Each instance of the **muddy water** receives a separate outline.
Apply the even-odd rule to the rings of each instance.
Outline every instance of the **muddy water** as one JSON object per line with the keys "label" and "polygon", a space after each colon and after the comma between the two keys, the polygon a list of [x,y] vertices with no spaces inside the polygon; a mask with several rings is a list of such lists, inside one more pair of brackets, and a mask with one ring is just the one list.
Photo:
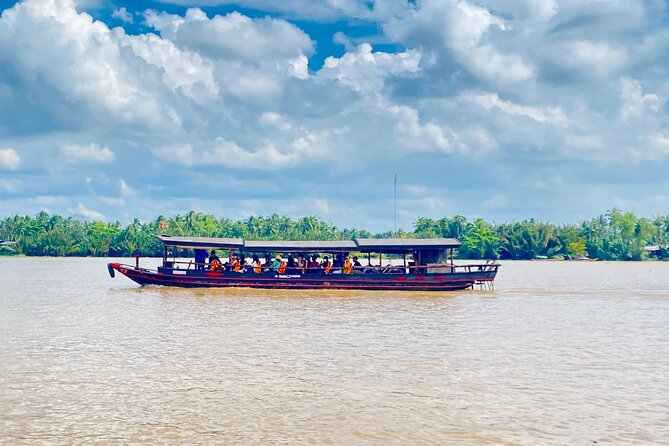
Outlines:
{"label": "muddy water", "polygon": [[0,444],[203,444],[532,445],[669,445],[669,263],[504,262],[494,292],[417,293],[221,290],[188,290],[138,286],[123,277],[108,278],[104,259],[54,259],[0,258]]}

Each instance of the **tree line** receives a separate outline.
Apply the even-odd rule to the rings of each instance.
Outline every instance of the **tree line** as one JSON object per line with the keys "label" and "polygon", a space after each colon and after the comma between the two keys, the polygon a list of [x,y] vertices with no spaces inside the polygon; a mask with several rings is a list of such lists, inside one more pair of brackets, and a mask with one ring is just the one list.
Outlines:
{"label": "tree line", "polygon": [[[652,219],[638,217],[632,213],[614,209],[605,214],[579,224],[555,224],[529,220],[500,224],[490,223],[478,218],[471,221],[460,215],[438,219],[419,217],[414,224],[413,231],[374,233],[365,230],[341,229],[315,216],[292,218],[275,214],[268,216],[253,216],[243,220],[232,220],[198,212],[170,217],[159,216],[148,222],[141,222],[137,219],[125,226],[118,222],[91,221],[41,212],[34,216],[13,216],[0,220],[0,239],[16,241],[16,246],[0,248],[0,254],[20,254],[31,256],[131,256],[138,252],[143,256],[162,256],[162,245],[154,235],[164,233],[179,236],[230,237],[260,240],[349,240],[355,238],[387,238],[395,236],[405,238],[453,237],[463,243],[458,252],[458,258],[481,259],[495,258],[504,259],[566,258],[586,257],[603,260],[642,260],[652,256],[669,258],[669,216],[659,216]],[[649,250],[650,245],[658,248]]]}

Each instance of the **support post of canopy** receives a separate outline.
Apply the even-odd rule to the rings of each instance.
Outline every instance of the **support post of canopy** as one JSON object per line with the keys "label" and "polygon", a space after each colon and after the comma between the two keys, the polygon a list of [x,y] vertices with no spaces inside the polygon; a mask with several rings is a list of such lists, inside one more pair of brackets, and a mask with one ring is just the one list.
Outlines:
{"label": "support post of canopy", "polygon": [[167,245],[163,245],[163,267],[164,267],[167,260]]}

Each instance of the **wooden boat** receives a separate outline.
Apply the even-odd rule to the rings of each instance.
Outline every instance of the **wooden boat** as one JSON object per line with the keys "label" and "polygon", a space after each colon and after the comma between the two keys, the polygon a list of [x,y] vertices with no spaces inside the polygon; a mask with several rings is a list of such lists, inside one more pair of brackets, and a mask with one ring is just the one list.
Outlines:
{"label": "wooden boat", "polygon": [[[457,266],[453,261],[453,250],[461,245],[457,240],[448,238],[418,239],[358,239],[347,241],[247,241],[235,238],[179,237],[159,234],[158,239],[164,244],[162,264],[155,270],[140,267],[138,256],[134,266],[117,263],[108,263],[108,270],[112,279],[117,271],[141,285],[158,285],[184,287],[235,287],[301,289],[345,289],[445,291],[471,288],[477,285],[491,290],[500,264],[494,261]],[[249,260],[254,253],[267,262],[257,274],[251,266],[243,267],[240,272],[231,271],[229,266],[219,270],[210,269],[210,265],[188,261],[179,261],[177,255],[185,249],[192,250],[199,249],[227,251],[230,264],[233,255],[245,255]],[[328,274],[323,268],[290,268],[274,270],[269,267],[269,262],[277,255],[328,256],[334,263]],[[368,266],[354,268],[350,274],[343,274],[342,267],[346,256],[359,253]],[[395,264],[402,260],[402,265],[383,264],[385,254],[387,262],[392,255]]]}

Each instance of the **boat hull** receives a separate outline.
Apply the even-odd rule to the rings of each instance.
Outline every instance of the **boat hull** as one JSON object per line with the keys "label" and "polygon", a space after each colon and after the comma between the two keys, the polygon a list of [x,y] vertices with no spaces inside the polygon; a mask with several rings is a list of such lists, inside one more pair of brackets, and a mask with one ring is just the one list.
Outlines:
{"label": "boat hull", "polygon": [[274,289],[308,289],[379,290],[442,291],[450,291],[468,289],[479,283],[493,283],[497,269],[483,267],[478,271],[470,271],[439,274],[313,274],[240,273],[186,270],[175,270],[168,273],[140,268],[111,262],[108,266],[111,277],[117,271],[140,285],[156,285],[180,287],[208,287],[212,288],[235,287]]}

